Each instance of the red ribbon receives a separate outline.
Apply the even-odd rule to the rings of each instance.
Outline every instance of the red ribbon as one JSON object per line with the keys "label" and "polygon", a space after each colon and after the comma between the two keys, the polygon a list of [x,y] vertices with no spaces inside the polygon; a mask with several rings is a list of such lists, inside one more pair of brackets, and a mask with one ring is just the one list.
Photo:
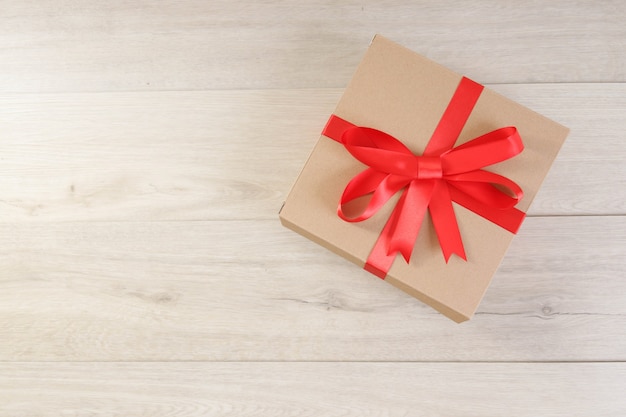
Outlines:
{"label": "red ribbon", "polygon": [[[369,167],[357,175],[347,185],[339,202],[338,215],[348,222],[358,222],[370,218],[396,193],[402,189],[402,194],[366,262],[365,269],[384,279],[398,252],[408,263],[424,217],[428,208],[446,263],[454,253],[466,261],[466,256],[452,204],[453,201],[509,231],[516,233],[526,214],[514,207],[522,198],[523,192],[517,184],[505,177],[482,168],[511,158],[523,151],[523,144],[515,127],[500,128],[453,148],[458,137],[483,89],[482,85],[463,77],[422,155],[417,157],[397,139],[379,130],[356,126],[334,115],[331,116],[322,134],[341,143],[358,160]],[[344,206],[353,200],[368,195],[370,199],[365,209],[354,218],[344,214]]]}

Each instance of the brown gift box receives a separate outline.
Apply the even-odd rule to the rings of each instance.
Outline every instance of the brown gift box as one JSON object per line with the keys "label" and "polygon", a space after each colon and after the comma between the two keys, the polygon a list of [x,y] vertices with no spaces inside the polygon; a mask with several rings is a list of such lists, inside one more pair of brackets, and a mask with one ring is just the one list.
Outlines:
{"label": "brown gift box", "polygon": [[[400,140],[416,155],[421,155],[461,79],[460,75],[378,35],[373,39],[367,52],[335,110],[335,115],[356,125],[378,129]],[[386,281],[433,307],[453,320],[459,322],[468,320],[475,312],[514,235],[510,232],[455,203],[454,209],[468,261],[453,255],[446,264],[429,215],[425,217],[409,264],[398,254],[386,277]],[[281,223],[362,267],[363,267],[397,200],[397,195],[369,220],[350,224],[337,216],[337,208],[340,197],[347,183],[365,168],[337,141],[321,136],[287,198],[280,212]],[[525,194],[516,207],[526,212],[568,133],[568,129],[490,90],[485,87],[454,146],[459,145],[490,131],[507,126],[516,126],[524,144],[524,151],[513,158],[485,168],[517,182]]]}

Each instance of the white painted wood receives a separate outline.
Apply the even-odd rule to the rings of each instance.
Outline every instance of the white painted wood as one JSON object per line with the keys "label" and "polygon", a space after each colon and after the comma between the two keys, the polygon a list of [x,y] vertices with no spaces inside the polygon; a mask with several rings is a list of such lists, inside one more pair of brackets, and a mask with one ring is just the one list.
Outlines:
{"label": "white painted wood", "polygon": [[224,0],[112,1],[63,1],[7,0],[0,9],[0,91],[70,91],[169,90],[243,88],[345,87],[374,33],[380,33],[483,83],[626,81],[626,3],[621,0],[551,1],[547,3],[514,2],[506,5],[492,0],[401,1],[353,0],[341,2],[322,0],[312,2],[271,0],[235,2]]}
{"label": "white painted wood", "polygon": [[221,416],[308,416],[471,417],[498,417],[505,416],[528,417],[585,417],[589,416],[622,417],[626,412],[626,400],[623,394],[623,384],[626,379],[626,363],[295,363],[152,363],[0,363],[0,417],[60,416]]}
{"label": "white painted wood", "polygon": [[[5,0],[0,3],[0,417],[65,416],[247,416],[580,416],[621,417],[626,415],[626,296],[626,174],[624,136],[626,129],[626,3],[620,0],[503,3],[489,0],[398,1],[270,0],[247,2],[182,0],[148,1]],[[279,225],[275,214],[374,33],[381,33],[572,128],[571,133],[473,321],[458,326],[403,293]]]}
{"label": "white painted wood", "polygon": [[[0,94],[0,117],[2,129],[0,145],[0,221],[153,220],[273,219],[340,96],[341,89],[299,90],[111,93],[61,94]],[[626,213],[626,148],[623,144],[626,127],[626,84],[549,84],[545,85],[496,85],[496,90],[571,127],[572,131],[530,211],[529,215],[620,214]]]}
{"label": "white painted wood", "polygon": [[458,325],[407,295],[339,257],[280,226],[278,220],[205,222],[37,223],[0,224],[0,340],[0,361],[22,361],[260,360],[459,361],[626,361],[626,281],[620,278],[626,268],[626,216],[605,217],[552,217],[527,219],[504,260],[473,321]]}

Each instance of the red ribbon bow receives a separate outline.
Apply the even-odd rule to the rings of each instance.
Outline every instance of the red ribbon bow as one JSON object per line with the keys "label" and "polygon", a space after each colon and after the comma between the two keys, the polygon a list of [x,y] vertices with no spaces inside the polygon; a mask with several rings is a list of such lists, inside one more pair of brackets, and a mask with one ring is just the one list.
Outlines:
{"label": "red ribbon bow", "polygon": [[[523,149],[522,141],[515,127],[500,128],[453,148],[456,141],[483,88],[480,84],[463,77],[422,156],[416,156],[398,140],[380,130],[356,126],[332,114],[323,134],[342,143],[353,156],[369,167],[349,181],[340,200],[337,214],[346,221],[357,222],[370,218],[398,191],[403,190],[400,198],[366,262],[365,269],[384,279],[397,253],[401,254],[408,263],[424,217],[428,208],[446,263],[454,253],[467,260],[452,204],[452,200],[515,234],[526,214],[514,207],[522,198],[523,192],[517,184],[505,177],[482,169],[487,166],[506,160],[520,153]],[[364,211],[355,217],[349,217],[344,212],[344,205],[365,195],[372,195]]]}

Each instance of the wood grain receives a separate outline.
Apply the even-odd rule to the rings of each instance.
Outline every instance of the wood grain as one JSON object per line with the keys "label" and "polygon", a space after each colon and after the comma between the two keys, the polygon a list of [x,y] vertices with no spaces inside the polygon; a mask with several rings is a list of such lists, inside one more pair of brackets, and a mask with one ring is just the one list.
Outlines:
{"label": "wood grain", "polygon": [[338,2],[331,0],[310,2],[270,0],[251,2],[171,0],[157,2],[116,0],[104,2],[80,1],[4,1],[0,13],[0,91],[35,92],[238,89],[345,87],[374,33],[380,33],[455,70],[483,83],[572,82],[626,82],[626,3],[620,0],[604,1],[552,1],[548,4],[519,2],[505,5],[492,0],[417,2],[367,0]]}
{"label": "wood grain", "polygon": [[18,363],[0,364],[0,415],[13,417],[48,416],[153,416],[158,415],[179,416],[335,416],[496,417],[507,416],[584,417],[589,416],[622,417],[626,411],[626,401],[623,395],[623,383],[626,377],[626,363],[552,363],[536,364],[500,363],[166,363]]}
{"label": "wood grain", "polygon": [[0,340],[0,361],[233,360],[486,361],[559,361],[626,360],[626,309],[624,280],[618,279],[626,268],[624,257],[626,218],[620,217],[567,217],[529,218],[513,244],[473,321],[458,325],[370,274],[279,225],[278,220],[258,221],[75,223],[0,224]]}
{"label": "wood grain", "polygon": [[[1,94],[2,140],[0,144],[0,221],[59,221],[273,219],[341,93],[339,89],[295,90],[52,94]],[[626,149],[623,145],[623,133],[626,129],[626,84],[493,85],[498,91],[571,127],[572,131],[530,210],[529,215],[618,214],[626,213]]]}

